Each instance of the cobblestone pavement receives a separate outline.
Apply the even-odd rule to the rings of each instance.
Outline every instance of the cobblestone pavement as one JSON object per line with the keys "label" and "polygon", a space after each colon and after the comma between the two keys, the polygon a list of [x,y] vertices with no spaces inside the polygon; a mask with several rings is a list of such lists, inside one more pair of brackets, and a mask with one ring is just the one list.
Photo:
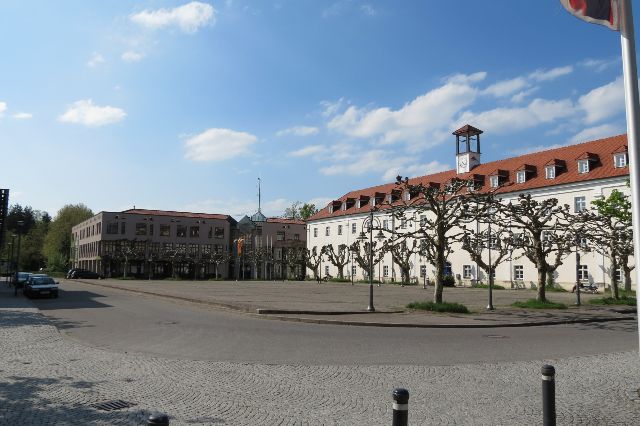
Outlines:
{"label": "cobblestone pavement", "polygon": [[[477,364],[439,367],[423,366],[313,366],[246,364],[221,362],[173,360],[89,348],[64,338],[51,323],[26,301],[21,298],[9,300],[0,311],[0,425],[54,424],[59,425],[114,424],[143,424],[150,413],[159,409],[170,416],[172,425],[388,425],[391,421],[391,390],[397,386],[410,389],[409,424],[468,425],[528,425],[541,423],[541,365],[546,361],[556,366],[558,424],[595,425],[625,425],[638,424],[640,405],[629,397],[640,385],[640,360],[636,351],[570,359],[494,364]],[[91,404],[118,399],[134,403],[133,407],[110,412],[98,411]]]}

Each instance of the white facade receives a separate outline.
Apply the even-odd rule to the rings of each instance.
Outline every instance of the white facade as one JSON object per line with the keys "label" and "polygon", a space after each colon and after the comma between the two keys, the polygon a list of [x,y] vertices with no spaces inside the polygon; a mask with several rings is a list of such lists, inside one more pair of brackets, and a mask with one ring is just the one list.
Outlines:
{"label": "white facade", "polygon": [[[628,170],[619,169],[628,165],[620,163],[619,154],[602,151],[598,157],[602,168],[592,171],[594,178],[586,179],[581,160],[574,157],[560,160],[565,162],[564,180],[574,181],[557,184],[563,178],[561,169],[557,177],[553,166],[553,174],[544,165],[547,157],[560,157],[565,151],[572,155],[581,147],[574,146],[569,149],[559,149],[522,157],[524,161],[531,162],[531,158],[538,157],[538,168],[527,165],[527,173],[522,182],[517,172],[524,169],[519,165],[510,169],[511,183],[507,192],[503,191],[499,197],[506,203],[517,198],[522,193],[530,194],[536,201],[556,197],[560,204],[568,204],[572,213],[577,209],[590,208],[592,201],[609,196],[614,189],[629,195],[628,180]],[[371,206],[367,204],[363,209],[357,204],[359,195],[373,196],[382,192],[391,193],[392,184],[351,192],[331,203],[308,221],[307,249],[332,244],[336,249],[340,244],[351,245],[364,229],[363,224],[369,220]],[[495,282],[508,288],[516,286],[530,288],[537,283],[537,270],[531,262],[515,252],[495,269]],[[476,281],[487,283],[489,278],[470,258],[469,254],[456,244],[448,258],[452,273],[458,283],[469,285]],[[581,252],[580,269],[581,280],[596,284],[601,288],[610,286],[610,260],[597,252]],[[571,253],[554,273],[554,283],[570,290],[576,281],[576,253]],[[403,225],[410,231],[420,225],[420,220],[407,212],[407,221],[403,224],[394,219],[388,212],[376,211],[375,217],[380,227],[395,231],[402,231]],[[382,281],[401,281],[400,267],[392,261],[391,254],[387,253],[382,261],[374,267],[374,279]],[[435,267],[419,254],[412,254],[410,278],[423,283],[425,273],[432,283],[435,278]],[[519,164],[517,159],[508,159],[484,165],[485,176],[484,184],[489,187],[491,167],[497,170],[508,164]],[[351,273],[355,270],[354,280],[366,279],[366,273],[353,259],[344,269],[344,278],[351,278]],[[324,256],[320,269],[320,276],[338,276],[337,268]],[[536,176],[538,188],[527,188],[529,176]],[[460,174],[460,164],[455,171],[445,172],[454,177]],[[468,228],[484,230],[476,224],[468,224]],[[620,273],[619,284],[623,287],[624,274]],[[488,258],[490,252],[486,248],[483,257]],[[475,173],[479,167],[475,167],[470,173]],[[428,181],[429,175],[421,179]],[[585,145],[588,150],[594,147]],[[346,213],[351,209],[353,214]]]}

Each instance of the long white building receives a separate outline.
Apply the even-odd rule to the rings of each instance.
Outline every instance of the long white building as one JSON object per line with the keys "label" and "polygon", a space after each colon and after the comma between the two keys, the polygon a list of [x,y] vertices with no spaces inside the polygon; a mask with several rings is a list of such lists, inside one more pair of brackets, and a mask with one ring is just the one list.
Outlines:
{"label": "long white building", "polygon": [[[515,199],[522,193],[527,193],[536,199],[557,198],[561,204],[569,204],[573,213],[590,207],[592,201],[609,195],[614,189],[629,194],[627,183],[629,176],[626,134],[486,163],[481,162],[480,140],[481,130],[467,125],[455,132],[456,169],[411,179],[413,182],[443,184],[455,178],[478,181],[485,187],[499,187],[500,196],[505,203]],[[360,234],[373,206],[378,202],[403,195],[397,193],[397,185],[393,183],[352,191],[333,201],[308,220],[307,229],[307,248],[319,248],[331,244],[336,248],[342,244],[351,245]],[[537,281],[537,269],[525,258],[519,258],[516,252],[495,269],[495,282],[507,287],[520,286],[533,287]],[[610,263],[607,258],[593,251],[581,252],[579,272],[581,280],[597,284],[600,288],[609,286],[610,280]],[[461,247],[455,247],[446,264],[447,272],[453,275],[459,283],[469,284],[475,281],[487,282],[487,278]],[[392,260],[389,253],[375,266],[374,279],[382,281],[401,281],[400,269]],[[573,286],[576,280],[576,264],[572,253],[557,270],[554,276],[555,283],[569,289]],[[422,255],[412,254],[410,277],[422,281],[426,276],[433,281],[436,269]],[[387,210],[375,211],[376,218],[385,229],[394,230],[401,226],[420,226],[408,220],[408,225],[396,223]],[[353,260],[344,269],[344,276],[358,280],[366,278],[366,272]],[[321,276],[337,276],[338,270],[325,256],[320,267]],[[621,276],[619,281],[622,287],[623,273],[616,271]]]}

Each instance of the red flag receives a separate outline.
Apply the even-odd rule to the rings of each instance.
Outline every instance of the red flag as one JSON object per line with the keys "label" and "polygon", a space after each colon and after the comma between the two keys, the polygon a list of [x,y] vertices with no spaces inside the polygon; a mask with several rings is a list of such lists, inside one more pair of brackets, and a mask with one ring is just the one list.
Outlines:
{"label": "red flag", "polygon": [[603,25],[613,30],[620,31],[620,13],[619,0],[560,0],[561,4],[573,15],[587,22]]}

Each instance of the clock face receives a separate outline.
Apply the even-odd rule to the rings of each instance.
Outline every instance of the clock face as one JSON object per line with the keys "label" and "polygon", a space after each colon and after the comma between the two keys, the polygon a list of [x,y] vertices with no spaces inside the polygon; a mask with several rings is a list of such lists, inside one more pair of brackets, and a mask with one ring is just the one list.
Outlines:
{"label": "clock face", "polygon": [[465,168],[467,165],[467,159],[463,157],[459,159],[458,163],[460,168]]}

